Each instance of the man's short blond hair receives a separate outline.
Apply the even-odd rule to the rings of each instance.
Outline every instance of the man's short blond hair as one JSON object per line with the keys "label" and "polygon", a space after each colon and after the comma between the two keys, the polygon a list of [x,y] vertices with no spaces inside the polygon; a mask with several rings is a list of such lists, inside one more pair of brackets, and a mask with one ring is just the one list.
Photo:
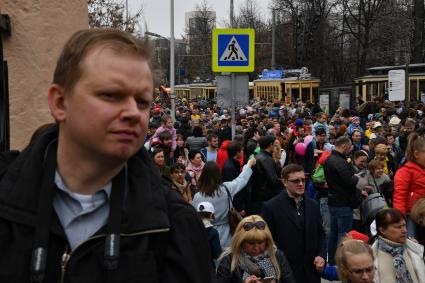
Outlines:
{"label": "man's short blond hair", "polygon": [[82,62],[89,51],[97,47],[102,46],[115,51],[121,54],[129,54],[146,60],[150,66],[151,50],[147,44],[129,33],[113,29],[87,29],[75,32],[66,43],[58,59],[54,73],[53,79],[53,83],[58,85],[65,89],[71,90],[82,75]]}

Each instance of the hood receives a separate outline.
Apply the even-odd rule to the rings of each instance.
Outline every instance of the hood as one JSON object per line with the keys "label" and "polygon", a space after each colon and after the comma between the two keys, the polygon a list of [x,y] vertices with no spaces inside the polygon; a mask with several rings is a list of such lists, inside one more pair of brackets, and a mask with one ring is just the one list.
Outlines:
{"label": "hood", "polygon": [[226,151],[227,151],[227,147],[230,142],[231,144],[231,141],[230,140],[226,140],[224,141],[223,141],[220,147],[221,150]]}

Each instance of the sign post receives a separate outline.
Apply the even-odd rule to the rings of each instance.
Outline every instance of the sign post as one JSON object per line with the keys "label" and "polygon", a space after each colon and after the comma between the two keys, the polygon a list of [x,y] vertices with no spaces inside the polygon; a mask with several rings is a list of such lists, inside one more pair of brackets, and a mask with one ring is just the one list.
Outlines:
{"label": "sign post", "polygon": [[392,101],[401,101],[405,100],[406,86],[406,77],[405,70],[390,70],[388,73],[388,90],[389,100]]}
{"label": "sign post", "polygon": [[255,54],[255,33],[254,29],[214,29],[212,33],[212,68],[213,72],[231,72],[231,99],[232,117],[232,138],[235,134],[235,90],[235,73],[246,72],[254,72]]}

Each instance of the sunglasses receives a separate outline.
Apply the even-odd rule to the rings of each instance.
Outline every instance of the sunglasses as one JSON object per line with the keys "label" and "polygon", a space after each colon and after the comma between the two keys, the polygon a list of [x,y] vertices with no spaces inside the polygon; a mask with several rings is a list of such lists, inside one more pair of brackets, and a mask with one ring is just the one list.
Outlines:
{"label": "sunglasses", "polygon": [[288,181],[295,184],[301,184],[299,183],[304,184],[305,184],[306,180],[305,178],[301,178],[299,179],[292,179],[294,180],[287,179],[287,181]]}
{"label": "sunglasses", "polygon": [[243,226],[243,227],[245,231],[249,231],[253,229],[254,227],[260,230],[264,230],[266,226],[266,223],[263,221],[258,221],[256,222],[246,222]]}

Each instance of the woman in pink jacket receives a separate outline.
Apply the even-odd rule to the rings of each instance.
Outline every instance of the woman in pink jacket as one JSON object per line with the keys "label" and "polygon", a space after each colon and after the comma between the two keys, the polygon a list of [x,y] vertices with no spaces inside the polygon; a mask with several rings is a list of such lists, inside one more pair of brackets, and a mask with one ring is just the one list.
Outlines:
{"label": "woman in pink jacket", "polygon": [[416,201],[425,195],[425,138],[416,133],[412,133],[409,135],[408,144],[406,150],[406,159],[407,163],[396,172],[394,179],[394,188],[393,203],[394,207],[407,216],[408,235],[414,237],[415,235],[415,227],[414,223],[409,216],[411,210]]}

